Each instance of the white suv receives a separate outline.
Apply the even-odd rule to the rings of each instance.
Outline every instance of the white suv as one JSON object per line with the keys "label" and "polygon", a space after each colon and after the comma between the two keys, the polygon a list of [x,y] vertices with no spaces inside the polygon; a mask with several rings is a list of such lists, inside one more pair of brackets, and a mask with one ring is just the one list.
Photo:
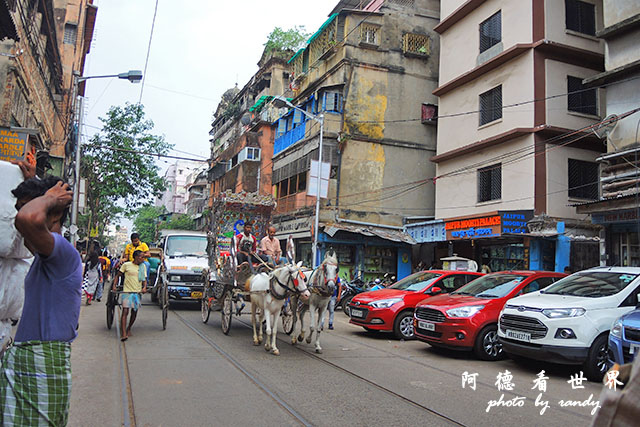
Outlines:
{"label": "white suv", "polygon": [[599,267],[582,271],[562,279],[542,290],[517,297],[508,301],[500,316],[498,332],[499,340],[507,354],[563,364],[582,364],[587,377],[593,381],[600,381],[607,368],[607,341],[609,331],[615,319],[637,307],[640,288],[640,267]]}

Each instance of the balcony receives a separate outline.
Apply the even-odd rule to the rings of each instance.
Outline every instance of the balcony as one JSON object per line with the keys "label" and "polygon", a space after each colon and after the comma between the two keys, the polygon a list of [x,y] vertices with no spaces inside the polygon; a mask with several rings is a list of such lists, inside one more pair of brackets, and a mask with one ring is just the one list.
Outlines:
{"label": "balcony", "polygon": [[274,156],[283,151],[297,142],[301,140],[305,137],[306,125],[305,121],[294,128],[286,132],[274,140],[274,150],[273,154]]}
{"label": "balcony", "polygon": [[274,214],[283,214],[293,212],[301,208],[315,205],[315,197],[307,196],[305,191],[291,195],[282,197],[277,199],[277,205]]}

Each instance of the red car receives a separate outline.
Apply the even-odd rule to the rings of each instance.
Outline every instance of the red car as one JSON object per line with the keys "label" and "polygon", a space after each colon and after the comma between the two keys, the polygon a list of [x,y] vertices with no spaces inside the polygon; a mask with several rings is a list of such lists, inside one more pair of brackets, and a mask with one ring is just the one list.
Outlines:
{"label": "red car", "polygon": [[364,327],[368,331],[376,330],[381,331],[392,331],[400,339],[413,339],[413,312],[417,303],[425,299],[425,297],[453,291],[482,275],[481,273],[457,271],[430,270],[415,273],[395,283],[387,288],[363,293],[356,295],[349,304],[350,323]]}
{"label": "red car", "polygon": [[508,300],[519,295],[540,290],[566,276],[566,274],[542,271],[506,271],[489,274],[475,280],[448,295],[443,295],[427,299],[417,304],[414,315],[415,337],[436,347],[443,347],[459,350],[472,350],[482,360],[497,360],[505,356],[497,339],[497,326],[500,313]]}

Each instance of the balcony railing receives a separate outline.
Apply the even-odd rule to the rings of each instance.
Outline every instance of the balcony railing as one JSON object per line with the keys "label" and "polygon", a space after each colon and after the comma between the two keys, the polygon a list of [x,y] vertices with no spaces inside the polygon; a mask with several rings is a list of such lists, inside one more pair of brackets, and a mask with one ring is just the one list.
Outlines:
{"label": "balcony railing", "polygon": [[291,195],[283,197],[277,199],[277,205],[275,210],[275,214],[282,214],[292,212],[303,207],[310,206],[314,206],[315,202],[315,197],[307,196],[306,192],[302,192]]}
{"label": "balcony railing", "polygon": [[283,134],[279,137],[275,139],[274,144],[274,150],[273,154],[274,156],[283,151],[290,146],[301,140],[305,137],[306,123],[307,122],[303,122],[296,127]]}

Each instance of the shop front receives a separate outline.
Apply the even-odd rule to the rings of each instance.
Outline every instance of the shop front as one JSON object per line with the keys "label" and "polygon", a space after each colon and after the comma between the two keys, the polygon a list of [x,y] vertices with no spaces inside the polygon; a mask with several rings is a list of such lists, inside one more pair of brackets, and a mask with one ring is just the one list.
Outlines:
{"label": "shop front", "polygon": [[530,239],[527,235],[528,231],[527,224],[533,217],[533,211],[527,210],[519,211],[495,211],[479,216],[452,218],[444,220],[446,237],[452,252],[459,256],[475,260],[483,271],[498,271],[514,269],[529,269],[529,251]]}
{"label": "shop front", "polygon": [[433,268],[439,265],[440,259],[449,255],[444,221],[440,220],[433,220],[416,223],[405,224],[404,231],[418,243],[412,247],[413,271]]}
{"label": "shop front", "polygon": [[312,239],[313,217],[304,217],[302,218],[297,218],[282,220],[278,222],[273,221],[272,225],[276,228],[276,233],[275,237],[279,239],[283,251],[283,255],[286,254],[286,241],[291,236],[294,242],[296,253],[296,257],[297,261],[302,261],[305,266],[310,267],[313,265],[312,260]]}
{"label": "shop front", "polygon": [[601,225],[605,228],[606,242],[606,248],[605,252],[608,256],[607,265],[640,267],[640,208],[626,209],[602,213],[596,213],[592,214],[592,223]]}
{"label": "shop front", "polygon": [[411,245],[416,243],[407,233],[399,229],[386,229],[378,227],[360,226],[342,223],[335,223],[331,224],[321,224],[321,232],[318,237],[320,259],[324,258],[325,253],[329,250],[337,252],[341,277],[351,281],[359,272],[364,282],[386,276],[395,276],[398,280],[411,274]]}

